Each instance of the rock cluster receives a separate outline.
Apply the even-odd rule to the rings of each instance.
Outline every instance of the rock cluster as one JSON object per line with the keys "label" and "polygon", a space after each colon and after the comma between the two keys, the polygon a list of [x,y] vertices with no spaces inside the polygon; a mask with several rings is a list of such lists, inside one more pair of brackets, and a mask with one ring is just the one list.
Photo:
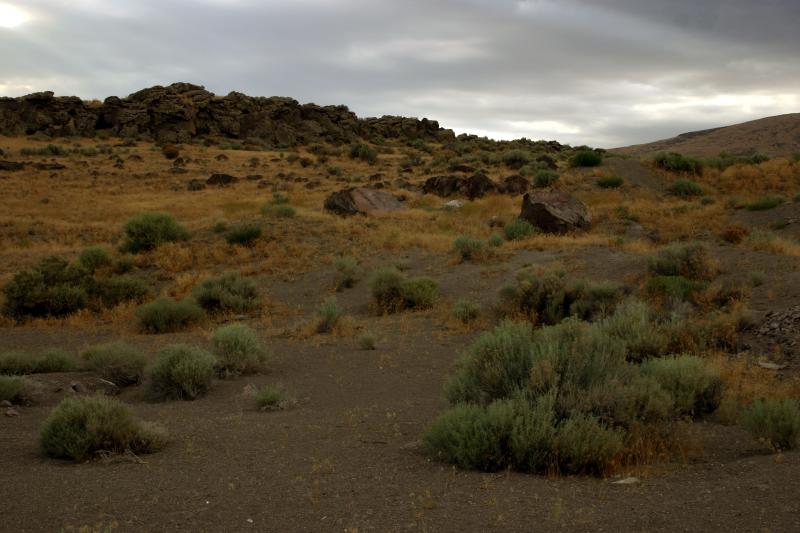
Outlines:
{"label": "rock cluster", "polygon": [[235,138],[251,144],[281,146],[323,141],[348,142],[358,139],[395,138],[445,141],[454,138],[453,131],[441,128],[436,121],[392,116],[360,119],[345,106],[302,105],[288,97],[251,97],[235,91],[221,98],[199,86],[187,83],[176,83],[166,87],[156,86],[136,92],[124,98],[108,97],[102,102],[84,101],[77,97],[55,97],[52,92],[42,92],[16,98],[0,97],[0,135],[28,135],[41,133],[53,136],[93,136],[102,130],[116,136],[129,137],[145,136],[160,142],[186,142],[201,136]]}
{"label": "rock cluster", "polygon": [[787,356],[791,356],[800,351],[800,304],[783,311],[770,311],[764,317],[763,321],[752,329],[752,333],[771,346],[779,346],[783,355]]}

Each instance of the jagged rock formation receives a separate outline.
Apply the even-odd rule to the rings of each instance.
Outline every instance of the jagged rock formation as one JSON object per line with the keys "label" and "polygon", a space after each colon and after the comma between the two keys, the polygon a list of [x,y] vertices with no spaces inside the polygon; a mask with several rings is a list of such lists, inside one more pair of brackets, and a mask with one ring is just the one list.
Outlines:
{"label": "jagged rock formation", "polygon": [[546,233],[554,233],[561,234],[574,230],[588,230],[591,225],[591,216],[586,205],[575,197],[563,191],[554,190],[550,191],[539,191],[524,194],[521,211],[519,217],[526,220]]}
{"label": "jagged rock formation", "polygon": [[0,97],[0,135],[29,135],[39,133],[55,136],[93,136],[102,131],[121,137],[148,137],[160,142],[187,142],[198,137],[221,137],[237,139],[255,144],[285,146],[323,141],[334,142],[349,142],[357,139],[400,138],[406,139],[447,140],[454,138],[453,131],[441,128],[436,121],[392,116],[360,119],[345,106],[320,106],[313,104],[302,104],[287,97],[251,97],[235,91],[221,98],[199,86],[186,83],[176,83],[166,87],[156,86],[136,92],[125,98],[107,97],[103,103],[84,101],[77,97],[55,97],[52,92],[41,92],[17,98]]}

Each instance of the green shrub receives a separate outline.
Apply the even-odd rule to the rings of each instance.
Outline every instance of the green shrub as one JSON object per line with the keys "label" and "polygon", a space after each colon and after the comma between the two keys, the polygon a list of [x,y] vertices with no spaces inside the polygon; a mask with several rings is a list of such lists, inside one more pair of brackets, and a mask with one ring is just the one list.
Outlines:
{"label": "green shrub", "polygon": [[316,308],[317,322],[316,329],[318,333],[326,333],[331,331],[337,323],[341,316],[342,312],[339,306],[336,298],[331,296],[327,298]]}
{"label": "green shrub", "polygon": [[703,196],[700,200],[701,205],[712,205],[717,201],[711,196]]}
{"label": "green shrub", "polygon": [[379,310],[386,312],[391,312],[402,310],[403,306],[402,287],[405,277],[396,267],[382,267],[373,272],[370,278],[369,284],[372,297]]}
{"label": "green shrub", "polygon": [[722,383],[719,372],[709,367],[698,357],[685,355],[668,358],[655,358],[644,362],[641,368],[644,375],[653,377],[665,391],[672,396],[677,414],[697,416],[713,412],[719,407],[722,391]]}
{"label": "green shrub", "polygon": [[596,185],[601,188],[617,188],[621,187],[624,181],[621,177],[617,176],[611,176],[607,177],[601,177],[596,180]]}
{"label": "green shrub", "polygon": [[113,270],[115,274],[123,274],[128,273],[133,270],[134,266],[135,266],[133,257],[129,255],[124,255],[116,259],[113,265]]}
{"label": "green shrub", "polygon": [[562,470],[569,473],[594,473],[601,474],[604,468],[623,448],[623,439],[620,431],[604,427],[597,418],[583,414],[577,414],[569,418],[558,427],[555,447],[558,455],[558,460]]}
{"label": "green shrub", "polygon": [[284,409],[288,402],[289,401],[284,391],[279,387],[271,385],[265,385],[257,390],[255,396],[256,405],[260,411],[274,411]]}
{"label": "green shrub", "polygon": [[0,401],[7,401],[13,404],[26,404],[31,402],[33,390],[33,383],[26,379],[18,376],[14,376],[0,375]]}
{"label": "green shrub", "polygon": [[193,290],[192,296],[204,310],[210,314],[227,312],[240,313],[245,313],[258,308],[259,294],[255,282],[236,273],[228,273],[221,276],[205,280]]}
{"label": "green shrub", "polygon": [[232,229],[226,236],[226,242],[231,245],[252,246],[256,240],[262,236],[262,229],[258,226],[252,225],[248,225]]}
{"label": "green shrub", "polygon": [[270,356],[268,351],[264,348],[256,332],[252,329],[242,324],[235,323],[219,327],[215,332],[212,338],[213,352],[217,359],[216,366],[218,375],[224,378],[238,376],[244,374],[256,373],[263,370]]}
{"label": "green shrub", "polygon": [[0,374],[17,375],[40,373],[67,372],[75,369],[76,365],[75,358],[70,354],[62,350],[56,349],[49,349],[34,355],[18,352],[5,352],[0,355]]}
{"label": "green shrub", "polygon": [[497,233],[493,233],[487,241],[488,246],[492,248],[496,248],[501,247],[504,241],[501,235]]}
{"label": "green shrub", "polygon": [[93,273],[99,268],[110,265],[111,263],[111,259],[105,249],[101,247],[89,247],[82,251],[78,258],[78,263],[89,272]]}
{"label": "green shrub", "polygon": [[93,280],[87,270],[82,267],[70,264],[58,257],[50,257],[43,260],[35,267],[30,270],[19,272],[2,288],[5,297],[4,312],[15,319],[31,317],[63,317],[89,306],[89,294],[93,287]]}
{"label": "green shrub", "polygon": [[602,155],[594,150],[581,150],[576,152],[570,160],[570,166],[575,167],[595,167],[602,164]]}
{"label": "green shrub", "polygon": [[548,187],[552,185],[558,180],[559,176],[557,172],[550,170],[540,170],[535,174],[533,182],[533,186],[536,188],[543,188]]}
{"label": "green shrub", "polygon": [[339,275],[339,279],[337,285],[338,288],[349,288],[353,286],[360,277],[360,273],[357,260],[351,256],[337,256],[334,261],[334,267]]}
{"label": "green shrub", "polygon": [[674,152],[660,153],[656,155],[654,159],[656,166],[668,171],[689,173],[698,175],[702,175],[703,164],[700,160]]}
{"label": "green shrub", "polygon": [[753,271],[749,273],[749,278],[750,284],[754,287],[758,287],[764,284],[767,278],[766,274],[762,271]]}
{"label": "green shrub", "polygon": [[697,196],[702,194],[702,188],[694,181],[684,179],[680,179],[673,182],[668,188],[668,192],[674,196],[685,197]]}
{"label": "green shrub", "polygon": [[157,353],[155,363],[151,371],[151,380],[148,387],[148,394],[151,398],[161,400],[178,399],[193,400],[203,395],[210,389],[215,370],[216,361],[213,355],[199,348],[180,344],[176,344],[164,348]]}
{"label": "green shrub", "polygon": [[786,201],[784,197],[778,196],[765,196],[755,201],[746,205],[746,209],[750,211],[759,211],[772,209],[782,204]]}
{"label": "green shrub", "polygon": [[176,301],[166,297],[160,297],[154,301],[140,306],[136,311],[136,315],[139,321],[141,329],[147,333],[167,333],[181,330],[200,321],[204,316],[203,310],[194,300],[188,299]]}
{"label": "green shrub", "polygon": [[654,276],[647,280],[645,288],[646,293],[651,297],[656,298],[660,298],[672,301],[679,301],[697,303],[698,295],[708,287],[707,282],[691,280],[683,276]]}
{"label": "green shrub", "polygon": [[278,218],[293,218],[296,214],[296,210],[285,203],[273,203],[275,202],[264,205],[261,209],[261,213],[266,216],[272,216]]}
{"label": "green shrub", "polygon": [[517,218],[503,225],[503,231],[506,239],[510,241],[513,240],[522,240],[534,234],[536,230],[534,226],[525,219]]}
{"label": "green shrub", "polygon": [[453,241],[453,248],[459,255],[462,261],[467,261],[477,259],[481,257],[485,254],[486,244],[481,240],[464,235],[460,235]]}
{"label": "green shrub", "polygon": [[365,331],[358,336],[357,341],[360,348],[364,350],[375,350],[377,343],[377,336],[373,333],[369,331]]}
{"label": "green shrub", "polygon": [[649,274],[659,276],[681,276],[693,280],[711,280],[715,274],[715,270],[710,260],[707,248],[699,243],[688,243],[686,244],[673,244],[659,250],[655,256],[651,258],[648,266]]}
{"label": "green shrub", "polygon": [[351,145],[349,152],[350,159],[357,159],[373,164],[377,162],[378,156],[377,151],[368,145],[363,143]]}
{"label": "green shrub", "polygon": [[44,156],[63,156],[68,155],[69,151],[60,145],[49,144],[45,147],[39,148],[22,148],[20,152],[23,156],[39,155]]}
{"label": "green shrub", "polygon": [[622,299],[624,295],[624,288],[612,283],[590,283],[584,280],[567,281],[563,271],[540,271],[528,269],[517,273],[517,285],[504,288],[501,292],[500,296],[506,309],[526,316],[536,323],[553,325],[570,316],[577,316],[583,319],[594,319],[609,314]]}
{"label": "green shrub", "polygon": [[651,357],[660,357],[666,353],[668,340],[662,327],[655,320],[649,307],[646,303],[637,301],[628,301],[617,308],[614,314],[600,321],[598,326],[603,333],[624,343],[626,361],[640,362]]}
{"label": "green shrub", "polygon": [[124,229],[128,240],[122,245],[122,252],[138,253],[151,250],[167,242],[181,241],[188,239],[188,231],[176,222],[174,218],[167,213],[142,213],[125,222]]}
{"label": "green shrub", "polygon": [[88,349],[82,355],[86,368],[96,372],[103,378],[110,381],[119,386],[135,385],[142,381],[147,359],[142,351],[122,341],[95,346]]}
{"label": "green shrub", "polygon": [[418,277],[405,280],[401,287],[401,292],[405,309],[414,309],[419,310],[432,308],[439,296],[439,291],[438,284],[432,279],[425,277]]}
{"label": "green shrub", "polygon": [[149,294],[148,284],[142,280],[131,276],[119,276],[109,278],[101,281],[96,284],[96,294],[103,306],[110,308],[125,302],[134,301],[142,302]]}
{"label": "green shrub", "polygon": [[508,436],[512,430],[514,419],[513,408],[509,402],[495,402],[487,407],[467,404],[457,405],[439,416],[424,435],[423,440],[425,448],[442,460],[455,464],[461,467],[486,471],[495,471],[504,468],[509,462]]}
{"label": "green shrub", "polygon": [[522,150],[512,150],[504,153],[502,156],[502,162],[511,169],[520,169],[531,161],[532,158],[530,153]]}
{"label": "green shrub", "polygon": [[45,454],[51,457],[84,461],[92,458],[101,453],[129,453],[140,454],[149,453],[159,450],[166,443],[166,433],[161,429],[138,421],[124,404],[114,399],[101,396],[84,396],[65,399],[56,407],[44,423],[40,437],[41,445]]}
{"label": "green shrub", "polygon": [[790,450],[800,445],[800,403],[794,399],[779,400],[769,399],[761,399],[755,401],[741,413],[739,422],[742,427],[749,431],[754,438],[765,442],[777,450]]}
{"label": "green shrub", "polygon": [[469,299],[461,299],[456,302],[451,311],[451,315],[454,319],[466,324],[475,320],[480,316],[481,308],[479,304]]}

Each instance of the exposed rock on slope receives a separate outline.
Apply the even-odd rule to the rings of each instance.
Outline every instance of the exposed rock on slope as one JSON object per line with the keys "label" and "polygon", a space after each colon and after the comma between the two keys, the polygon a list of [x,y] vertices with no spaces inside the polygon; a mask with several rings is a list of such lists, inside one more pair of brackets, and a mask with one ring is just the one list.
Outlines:
{"label": "exposed rock on slope", "polygon": [[551,191],[540,191],[524,194],[520,216],[543,231],[549,233],[565,233],[572,230],[588,230],[591,225],[591,216],[586,205],[578,199],[563,191],[555,190]]}
{"label": "exposed rock on slope", "polygon": [[109,97],[102,103],[84,101],[77,97],[54,97],[52,92],[37,93],[17,98],[0,98],[0,134],[13,135],[42,133],[55,136],[92,136],[101,131],[124,137],[147,136],[162,142],[185,142],[199,136],[215,136],[233,138],[257,144],[290,145],[321,141],[348,142],[356,139],[395,138],[445,140],[454,138],[453,131],[440,128],[436,121],[390,116],[360,119],[345,106],[320,106],[313,104],[300,104],[291,98],[279,97],[251,97],[235,91],[221,98],[199,86],[186,83],[177,83],[166,87],[156,86],[136,92],[125,98]]}

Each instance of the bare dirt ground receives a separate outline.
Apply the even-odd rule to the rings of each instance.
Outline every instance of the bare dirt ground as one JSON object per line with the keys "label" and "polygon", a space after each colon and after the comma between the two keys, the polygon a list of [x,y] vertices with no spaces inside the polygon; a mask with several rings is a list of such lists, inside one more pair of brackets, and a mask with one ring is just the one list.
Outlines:
{"label": "bare dirt ground", "polygon": [[[275,356],[267,374],[215,382],[210,394],[193,402],[147,403],[140,387],[125,388],[120,397],[141,419],[161,422],[172,436],[164,451],[141,457],[113,457],[78,465],[44,457],[37,446],[41,424],[72,383],[90,380],[89,372],[33,375],[43,388],[35,405],[18,407],[19,417],[0,416],[0,531],[211,531],[775,531],[800,531],[800,453],[773,454],[740,429],[714,416],[685,427],[685,454],[660,463],[627,467],[608,478],[534,476],[508,472],[488,474],[463,470],[432,460],[419,446],[420,435],[446,405],[441,388],[474,337],[494,319],[468,329],[449,320],[449,309],[458,298],[469,295],[489,310],[497,300],[497,291],[525,266],[563,267],[570,276],[637,284],[656,245],[647,238],[619,238],[619,207],[625,206],[647,230],[658,230],[663,239],[704,238],[725,279],[746,284],[751,272],[765,272],[765,282],[752,288],[748,303],[758,324],[767,312],[788,309],[800,302],[800,268],[792,240],[768,251],[722,242],[715,233],[733,220],[754,228],[767,222],[724,211],[722,199],[706,208],[662,196],[664,177],[636,162],[613,159],[597,172],[622,174],[627,183],[618,191],[596,191],[591,174],[565,175],[563,183],[590,204],[597,224],[587,236],[539,237],[505,245],[496,259],[458,263],[449,247],[460,232],[486,237],[493,231],[485,222],[492,216],[515,217],[519,198],[493,197],[473,202],[454,213],[438,209],[443,200],[412,195],[408,212],[341,220],[320,210],[325,193],[348,184],[325,174],[324,168],[291,166],[276,153],[225,151],[227,162],[214,159],[222,150],[187,147],[189,174],[172,174],[169,162],[143,145],[134,149],[145,161],[126,161],[124,172],[104,157],[79,165],[73,156],[60,174],[7,173],[0,181],[6,211],[0,215],[0,283],[52,253],[73,257],[84,245],[117,245],[122,221],[143,210],[169,210],[193,231],[192,241],[141,258],[138,267],[152,274],[154,290],[180,297],[208,275],[235,269],[255,278],[264,294],[265,309],[241,320],[257,330]],[[179,341],[208,346],[213,322],[176,334],[146,335],[137,332],[130,307],[94,316],[0,324],[0,351],[58,347],[77,352],[92,344],[123,338],[153,354],[159,347]],[[431,276],[441,285],[441,303],[427,311],[378,316],[369,307],[369,290],[364,280],[338,293],[331,258],[344,251],[358,257],[365,271],[379,265],[400,264],[412,274]],[[231,225],[254,218],[273,190],[245,180],[231,187],[188,193],[185,182],[213,171],[264,174],[267,182],[286,188],[299,215],[294,219],[264,220],[265,238],[252,249],[238,250],[222,242],[209,227],[221,219]],[[378,337],[377,350],[359,349],[352,331],[323,336],[298,333],[325,295],[335,294],[355,331],[372,330]],[[743,353],[723,356],[748,367],[762,358],[786,363],[784,370],[748,369],[765,382],[794,380],[800,370],[793,354],[776,353],[768,338],[743,335]],[[280,384],[296,398],[296,404],[280,412],[260,413],[244,391],[247,385]],[[337,162],[347,175],[366,175],[376,169],[346,160]],[[394,156],[383,156],[382,172],[394,172]],[[6,150],[31,143],[14,139],[1,139]],[[324,185],[309,190],[304,183],[318,178]],[[277,176],[294,171],[301,180]],[[252,171],[251,156],[261,159]],[[634,476],[635,483],[616,483]]]}

